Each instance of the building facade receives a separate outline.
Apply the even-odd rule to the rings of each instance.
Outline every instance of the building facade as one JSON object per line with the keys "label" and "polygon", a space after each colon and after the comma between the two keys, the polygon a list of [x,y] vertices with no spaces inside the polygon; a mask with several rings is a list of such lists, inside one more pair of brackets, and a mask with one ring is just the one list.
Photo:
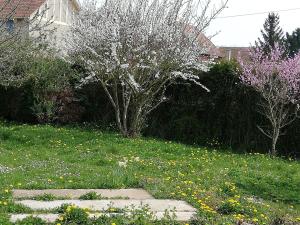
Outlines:
{"label": "building facade", "polygon": [[[30,36],[34,36],[37,34],[35,32],[31,32],[31,28],[35,26],[38,22],[42,24],[50,23],[47,29],[53,31],[46,34],[48,35],[47,39],[51,44],[59,49],[65,47],[65,35],[68,30],[74,19],[74,15],[79,11],[79,3],[75,0],[0,0],[0,17],[5,19],[5,27],[8,32],[12,32],[22,30],[22,33],[28,34]],[[36,21],[33,23],[29,23],[29,21]]]}

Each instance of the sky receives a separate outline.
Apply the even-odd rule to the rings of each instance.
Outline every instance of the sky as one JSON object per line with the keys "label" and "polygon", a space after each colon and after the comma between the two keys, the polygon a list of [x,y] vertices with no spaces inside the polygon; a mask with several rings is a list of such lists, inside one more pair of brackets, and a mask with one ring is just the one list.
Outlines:
{"label": "sky", "polygon": [[[212,37],[212,42],[217,46],[242,47],[252,46],[261,34],[260,32],[262,28],[268,13],[265,14],[246,16],[227,18],[215,18],[210,25],[207,30],[206,34],[208,37]],[[276,12],[280,10],[298,9],[282,12],[277,12],[280,16],[281,26],[284,32],[291,32],[297,28],[300,28],[300,0],[229,0],[226,10],[225,8],[218,17],[223,17],[264,12]],[[218,5],[222,0],[212,0]],[[104,3],[104,0],[96,0],[100,3]],[[83,0],[79,0],[81,3]]]}
{"label": "sky", "polygon": [[[243,47],[253,45],[255,41],[260,35],[260,31],[263,27],[263,24],[267,16],[267,12],[266,14],[249,16],[228,18],[218,18],[213,21],[208,29],[206,34],[209,36],[216,34],[211,40],[215,45],[220,46]],[[223,17],[230,16],[253,13],[266,12],[298,8],[298,10],[294,10],[283,12],[278,12],[280,16],[281,26],[284,32],[291,32],[297,28],[300,28],[300,0],[229,0],[227,7],[218,17]]]}

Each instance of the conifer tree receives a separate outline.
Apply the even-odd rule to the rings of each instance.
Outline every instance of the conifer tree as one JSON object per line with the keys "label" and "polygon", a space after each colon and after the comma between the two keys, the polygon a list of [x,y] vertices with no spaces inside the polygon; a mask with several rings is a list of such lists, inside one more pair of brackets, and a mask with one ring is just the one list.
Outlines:
{"label": "conifer tree", "polygon": [[288,49],[290,57],[291,56],[293,56],[299,52],[300,48],[300,28],[298,28],[291,34],[287,33],[286,36],[286,48]]}
{"label": "conifer tree", "polygon": [[269,13],[269,14],[263,26],[263,30],[261,30],[262,38],[258,38],[258,41],[256,41],[256,47],[263,51],[266,54],[270,53],[272,49],[274,49],[276,43],[280,45],[284,44],[284,34],[282,29],[280,26],[280,18],[278,14],[273,13]]}

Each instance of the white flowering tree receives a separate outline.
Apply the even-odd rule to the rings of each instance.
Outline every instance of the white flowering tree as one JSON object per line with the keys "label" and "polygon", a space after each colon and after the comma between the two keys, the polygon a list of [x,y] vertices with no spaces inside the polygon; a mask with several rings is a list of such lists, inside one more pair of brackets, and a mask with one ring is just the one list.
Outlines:
{"label": "white flowering tree", "polygon": [[207,89],[198,82],[198,77],[192,74],[192,70],[206,70],[210,62],[202,59],[208,52],[208,40],[203,37],[203,33],[213,19],[225,6],[227,2],[221,1],[219,6],[212,5],[211,0],[106,0],[104,4],[98,6],[96,1],[91,0],[84,3],[72,28],[70,43],[70,54],[80,60],[88,71],[88,76],[82,80],[82,84],[97,81],[105,91],[115,111],[116,123],[123,136],[132,137],[139,135],[144,125],[148,114],[160,104],[166,100],[165,93],[166,87],[179,79],[183,79],[194,82],[203,88]]}

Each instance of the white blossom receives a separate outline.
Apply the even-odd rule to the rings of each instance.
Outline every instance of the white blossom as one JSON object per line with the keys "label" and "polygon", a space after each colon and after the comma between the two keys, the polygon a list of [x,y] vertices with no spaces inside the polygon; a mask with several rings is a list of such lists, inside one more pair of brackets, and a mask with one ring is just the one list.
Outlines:
{"label": "white blossom", "polygon": [[[91,0],[84,4],[71,29],[70,46],[70,56],[79,55],[82,62],[91,74],[96,77],[107,95],[115,110],[117,124],[121,132],[126,135],[141,129],[146,116],[166,99],[164,95],[167,86],[179,79],[191,81],[208,91],[200,82],[198,77],[191,72],[197,70],[207,71],[212,61],[202,59],[203,54],[207,54],[208,50],[207,43],[203,42],[203,33],[211,21],[225,6],[228,1],[222,2],[220,8],[211,5],[211,1],[193,0],[106,0],[103,5],[97,6],[96,1]],[[94,80],[89,77],[80,82],[85,83]]]}

